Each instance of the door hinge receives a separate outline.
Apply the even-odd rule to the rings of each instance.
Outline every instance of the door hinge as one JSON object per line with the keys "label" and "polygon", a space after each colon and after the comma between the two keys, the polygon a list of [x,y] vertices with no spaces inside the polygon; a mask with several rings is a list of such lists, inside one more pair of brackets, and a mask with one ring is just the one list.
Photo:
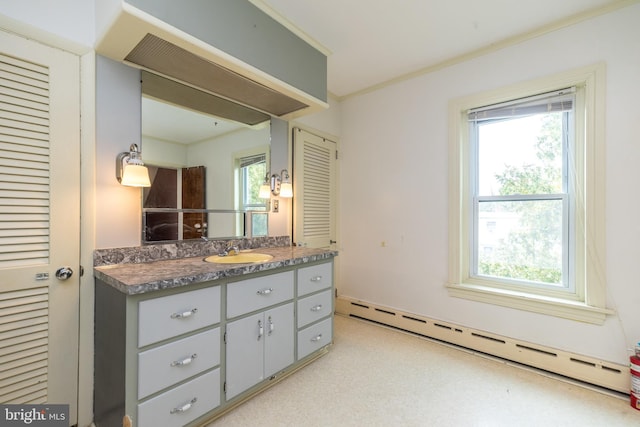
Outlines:
{"label": "door hinge", "polygon": [[79,267],[79,276],[83,278],[84,272],[85,271],[83,266],[81,264]]}
{"label": "door hinge", "polygon": [[227,389],[227,384],[226,380],[223,384],[223,391],[226,395]]}
{"label": "door hinge", "polygon": [[223,340],[224,344],[227,344],[227,332],[225,332],[223,336]]}
{"label": "door hinge", "polygon": [[339,157],[338,153],[338,150],[336,150],[335,153],[335,159],[338,160],[338,155]]}

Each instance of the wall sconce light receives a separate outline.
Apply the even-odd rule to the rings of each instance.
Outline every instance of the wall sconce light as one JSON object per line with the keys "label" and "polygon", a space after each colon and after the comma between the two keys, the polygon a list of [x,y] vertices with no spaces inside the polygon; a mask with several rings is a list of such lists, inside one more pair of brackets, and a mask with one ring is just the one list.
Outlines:
{"label": "wall sconce light", "polygon": [[137,144],[132,144],[128,152],[123,152],[117,155],[116,160],[116,177],[119,183],[125,186],[142,187],[151,187],[148,170],[141,160],[141,154]]}
{"label": "wall sconce light", "polygon": [[269,180],[269,174],[268,172],[264,182],[260,187],[259,196],[261,198],[270,198],[270,195],[279,196],[283,198],[293,198],[292,183],[289,181],[290,177],[288,171],[284,168],[280,174],[272,174]]}
{"label": "wall sconce light", "polygon": [[280,197],[285,198],[292,198],[293,194],[292,185],[290,181],[290,177],[288,171],[285,169],[281,171],[281,175],[282,179],[280,186]]}
{"label": "wall sconce light", "polygon": [[271,193],[271,189],[269,181],[269,172],[267,172],[263,183],[260,187],[258,197],[262,199],[270,199]]}

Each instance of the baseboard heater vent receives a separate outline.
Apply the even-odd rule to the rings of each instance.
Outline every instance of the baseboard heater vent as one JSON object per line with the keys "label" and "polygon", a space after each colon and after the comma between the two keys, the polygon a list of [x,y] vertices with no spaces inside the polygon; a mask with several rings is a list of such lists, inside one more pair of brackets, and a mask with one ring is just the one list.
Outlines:
{"label": "baseboard heater vent", "polygon": [[460,347],[534,368],[621,393],[629,394],[631,380],[629,370],[627,366],[525,342],[425,317],[345,297],[337,297],[335,306],[337,314],[361,319]]}

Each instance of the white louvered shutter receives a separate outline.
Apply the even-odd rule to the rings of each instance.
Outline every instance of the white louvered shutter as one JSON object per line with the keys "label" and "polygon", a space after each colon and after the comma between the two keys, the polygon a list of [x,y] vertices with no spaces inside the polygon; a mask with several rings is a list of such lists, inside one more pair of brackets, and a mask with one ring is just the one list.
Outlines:
{"label": "white louvered shutter", "polygon": [[294,166],[293,170],[294,202],[294,236],[293,240],[295,244],[310,247],[329,247],[335,243],[336,237],[335,193],[336,153],[336,143],[325,139],[298,128],[294,128]]}
{"label": "white louvered shutter", "polygon": [[[48,69],[42,66],[0,54],[0,270],[36,264],[48,264],[49,254],[49,81]],[[48,286],[19,290],[5,290],[9,284],[3,284],[0,295],[0,401],[5,402],[45,402],[47,397],[48,333]]]}
{"label": "white louvered shutter", "polygon": [[47,68],[4,55],[0,55],[0,228],[0,268],[10,268],[27,265],[48,263],[49,253],[49,85]]}

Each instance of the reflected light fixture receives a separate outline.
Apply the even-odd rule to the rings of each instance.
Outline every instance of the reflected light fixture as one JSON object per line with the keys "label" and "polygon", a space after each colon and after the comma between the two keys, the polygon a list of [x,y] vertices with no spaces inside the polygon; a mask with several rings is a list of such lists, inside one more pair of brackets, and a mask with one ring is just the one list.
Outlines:
{"label": "reflected light fixture", "polygon": [[269,199],[271,195],[271,189],[269,181],[269,172],[267,172],[263,183],[260,187],[258,197],[262,199]]}
{"label": "reflected light fixture", "polygon": [[[279,175],[275,174],[271,175],[270,180],[270,189],[271,193],[275,196],[279,196],[283,198],[293,198],[292,183],[289,181],[290,177],[288,171],[284,168]],[[261,195],[262,193],[262,186],[261,188]]]}
{"label": "reflected light fixture", "polygon": [[137,144],[131,144],[129,151],[118,154],[116,158],[116,177],[120,185],[138,187],[151,187],[148,170],[141,160],[141,154]]}

